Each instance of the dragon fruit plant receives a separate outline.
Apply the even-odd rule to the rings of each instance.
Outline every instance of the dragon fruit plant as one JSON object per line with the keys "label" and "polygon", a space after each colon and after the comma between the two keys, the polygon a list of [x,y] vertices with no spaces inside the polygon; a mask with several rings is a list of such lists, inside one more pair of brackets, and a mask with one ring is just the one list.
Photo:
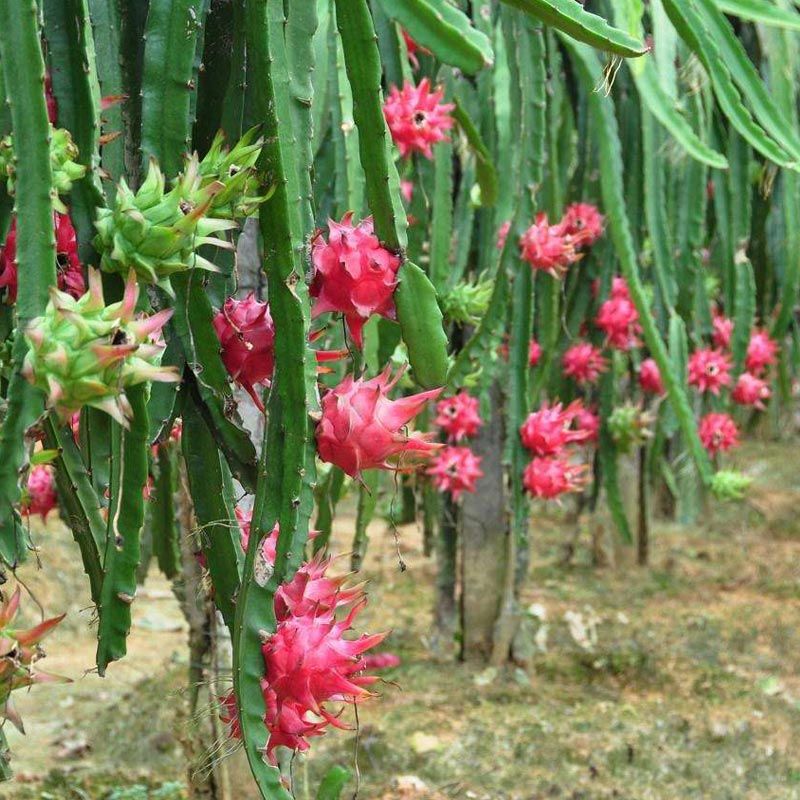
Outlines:
{"label": "dragon fruit plant", "polygon": [[[565,0],[414,0],[150,0],[145,4],[75,1],[66,15],[58,4],[0,0],[0,242],[3,417],[0,426],[0,561],[12,571],[29,555],[29,517],[53,518],[56,507],[73,530],[97,616],[97,673],[125,656],[139,565],[150,553],[169,579],[181,571],[181,530],[172,499],[184,475],[201,548],[193,565],[232,636],[232,690],[220,702],[231,736],[241,743],[260,793],[270,800],[291,799],[280,748],[305,752],[322,732],[347,725],[347,708],[374,697],[373,652],[383,633],[351,633],[365,603],[363,588],[331,575],[330,533],[337,504],[351,482],[358,495],[352,564],[361,566],[385,473],[398,473],[412,515],[421,508],[428,549],[438,554],[438,592],[456,592],[455,564],[464,564],[460,591],[472,592],[467,570],[497,558],[504,581],[484,598],[500,616],[463,617],[463,656],[508,660],[520,617],[517,601],[529,569],[531,515],[545,500],[594,507],[602,497],[623,539],[633,539],[621,497],[617,460],[638,452],[640,501],[681,460],[695,483],[723,498],[741,497],[747,480],[728,464],[745,422],[791,390],[790,332],[800,275],[797,182],[800,142],[789,32],[770,29],[757,68],[739,50],[735,30],[714,3],[665,1],[656,26],[646,5],[609,4],[614,21]],[[37,681],[32,647],[45,631],[13,632],[14,596],[0,613],[9,688]],[[240,291],[239,237],[248,217],[256,233],[259,271],[250,295]],[[679,60],[709,71],[709,90],[688,92],[672,58],[657,56],[665,34]],[[779,192],[752,192],[757,165],[780,168]],[[250,400],[265,422],[259,448],[238,412]],[[607,54],[627,60],[605,93]],[[663,160],[667,147],[685,149],[687,158]],[[249,517],[236,503],[244,495],[254,496]],[[655,32],[655,57],[642,43]]]}

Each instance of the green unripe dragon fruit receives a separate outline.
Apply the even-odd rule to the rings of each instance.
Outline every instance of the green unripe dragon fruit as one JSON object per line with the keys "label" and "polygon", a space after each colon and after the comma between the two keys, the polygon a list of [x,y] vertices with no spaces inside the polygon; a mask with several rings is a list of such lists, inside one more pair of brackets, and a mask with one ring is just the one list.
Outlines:
{"label": "green unripe dragon fruit", "polygon": [[44,315],[33,320],[24,333],[30,348],[23,365],[23,374],[27,380],[47,394],[50,406],[65,420],[84,406],[92,406],[106,412],[125,427],[132,413],[124,388],[148,381],[178,381],[180,376],[173,368],[159,366],[164,346],[153,341],[171,316],[172,310],[168,309],[146,317],[134,318],[139,289],[133,271],[129,274],[123,299],[106,307],[99,271],[89,269],[89,291],[77,300],[53,287]]}
{"label": "green unripe dragon fruit", "polygon": [[[50,157],[54,191],[53,196],[54,208],[61,213],[67,213],[67,209],[57,195],[69,194],[74,182],[83,178],[87,170],[86,166],[76,162],[78,151],[69,130],[50,127]],[[0,173],[6,177],[8,194],[14,195],[16,168],[13,133],[0,140]]]}
{"label": "green unripe dragon fruit", "polygon": [[464,325],[477,325],[486,312],[490,301],[493,289],[493,281],[487,280],[475,283],[459,282],[450,288],[440,296],[440,306],[445,317],[454,322]]}
{"label": "green unripe dragon fruit", "polygon": [[608,428],[617,450],[623,453],[628,453],[635,447],[643,445],[653,435],[650,427],[653,422],[653,415],[645,411],[639,406],[629,402],[614,409],[608,419]]}
{"label": "green unripe dragon fruit", "polygon": [[713,475],[710,486],[711,491],[716,498],[722,502],[739,500],[743,499],[747,490],[752,482],[751,478],[739,472],[728,470],[720,470]]}
{"label": "green unripe dragon fruit", "polygon": [[195,190],[187,197],[182,182],[166,193],[164,176],[155,161],[151,161],[146,179],[137,192],[132,191],[124,180],[120,180],[113,208],[100,208],[95,225],[98,231],[93,244],[101,255],[101,270],[126,275],[133,269],[140,282],[158,285],[171,295],[170,275],[196,267],[216,271],[216,267],[197,252],[204,243],[232,250],[233,245],[214,234],[237,227],[235,222],[208,216],[214,197],[226,188],[222,182],[213,180],[200,187],[198,178],[193,183]]}
{"label": "green unripe dragon fruit", "polygon": [[209,213],[215,217],[229,219],[241,219],[251,216],[268,196],[258,196],[260,182],[255,168],[263,147],[263,139],[257,137],[258,128],[254,127],[247,132],[232,149],[227,146],[224,132],[218,132],[208,152],[201,161],[196,154],[186,160],[184,171],[178,179],[178,184],[184,197],[190,199],[213,183],[217,182],[223,184],[223,188],[212,197]]}

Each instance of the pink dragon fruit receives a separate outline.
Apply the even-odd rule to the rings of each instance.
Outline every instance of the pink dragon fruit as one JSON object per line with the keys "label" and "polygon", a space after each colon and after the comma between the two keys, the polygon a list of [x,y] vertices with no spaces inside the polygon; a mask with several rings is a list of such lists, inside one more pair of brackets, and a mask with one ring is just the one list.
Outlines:
{"label": "pink dragon fruit", "polygon": [[585,436],[585,442],[591,443],[597,442],[599,438],[600,422],[600,418],[598,414],[591,410],[581,406],[575,415],[573,422],[573,428],[577,431],[582,432]]}
{"label": "pink dragon fruit", "polygon": [[688,383],[704,393],[709,392],[715,396],[719,395],[721,388],[729,386],[731,382],[730,370],[731,366],[730,356],[718,349],[706,348],[700,348],[690,355],[688,366]]}
{"label": "pink dragon fruit", "polygon": [[312,242],[312,254],[314,277],[311,286],[311,295],[316,298],[312,311],[313,318],[327,312],[342,312],[348,329],[357,346],[362,347],[362,328],[373,313],[393,320],[396,314],[393,296],[397,283],[397,272],[401,263],[400,258],[385,248],[374,234],[372,219],[367,217],[357,225],[352,224],[352,213],[347,213],[340,223],[330,220],[328,241],[320,231]]}
{"label": "pink dragon fruit", "polygon": [[560,225],[550,225],[546,212],[540,212],[536,217],[534,222],[524,233],[520,239],[520,248],[521,258],[529,264],[532,269],[546,272],[557,279],[561,279],[566,272],[569,265],[574,263],[582,257],[576,251],[572,239]]}
{"label": "pink dragon fruit", "polygon": [[698,427],[698,433],[704,447],[711,455],[737,447],[739,443],[737,426],[731,416],[725,413],[712,412],[702,417]]}
{"label": "pink dragon fruit", "polygon": [[440,88],[432,92],[429,80],[424,77],[417,86],[407,80],[401,90],[393,86],[385,102],[383,110],[389,130],[401,156],[407,158],[416,152],[428,159],[433,159],[432,145],[447,140],[447,131],[451,129],[454,123],[451,113],[455,106],[443,102],[444,90]]}
{"label": "pink dragon fruit", "polygon": [[576,247],[587,247],[593,244],[602,236],[604,228],[604,219],[597,207],[589,203],[574,203],[567,208],[560,224],[566,234],[570,236]]}
{"label": "pink dragon fruit", "polygon": [[401,660],[396,654],[389,652],[380,652],[382,653],[368,654],[363,656],[364,668],[367,670],[376,670],[391,669],[397,667],[401,664]]}
{"label": "pink dragon fruit", "polygon": [[25,516],[36,514],[40,515],[42,520],[46,520],[49,513],[57,507],[58,499],[55,486],[55,481],[51,466],[39,465],[33,467],[29,473],[27,487],[24,493],[20,511]]}
{"label": "pink dragon fruit", "polygon": [[[69,215],[54,212],[54,229],[56,240],[56,268],[58,288],[76,299],[86,292],[82,266],[78,254],[76,233]],[[16,302],[17,288],[16,241],[17,237],[16,216],[11,221],[5,244],[0,253],[0,288],[5,288],[7,302],[11,304]]]}
{"label": "pink dragon fruit", "polygon": [[612,294],[610,298],[601,304],[595,319],[595,325],[606,334],[606,344],[613,349],[628,350],[640,345],[639,336],[642,330],[639,321],[639,314],[629,296],[627,284],[620,278],[618,283],[612,287]]}
{"label": "pink dragon fruit", "polygon": [[449,493],[454,501],[458,501],[464,492],[474,493],[476,481],[482,477],[483,473],[480,468],[481,457],[475,455],[468,447],[458,446],[447,446],[435,456],[426,472],[432,477],[434,486],[440,491]]}
{"label": "pink dragon fruit", "polygon": [[327,709],[326,703],[333,701],[356,703],[372,695],[367,688],[376,681],[374,677],[363,675],[364,665],[362,654],[382,641],[386,634],[363,635],[356,639],[346,639],[344,635],[350,630],[355,617],[363,607],[363,602],[358,602],[343,620],[337,621],[332,612],[293,616],[281,621],[273,635],[261,646],[266,668],[263,689],[267,711],[265,720],[270,734],[266,749],[267,757],[275,764],[274,750],[278,745],[305,752],[310,746],[308,739],[323,734],[327,726],[346,727],[337,716]]}
{"label": "pink dragon fruit", "polygon": [[562,356],[562,372],[566,377],[570,377],[580,384],[589,385],[596,383],[601,373],[607,371],[608,365],[599,348],[586,341],[575,344],[567,349]]}
{"label": "pink dragon fruit", "polygon": [[732,319],[731,319],[715,309],[712,319],[712,340],[715,347],[722,349],[727,349],[730,347],[734,324]]}
{"label": "pink dragon fruit", "polygon": [[644,392],[659,395],[663,395],[665,390],[657,363],[651,358],[647,358],[641,362],[639,370],[639,385]]}
{"label": "pink dragon fruit", "polygon": [[568,444],[585,441],[589,438],[589,434],[583,430],[572,428],[573,423],[582,406],[581,400],[576,400],[565,409],[560,402],[552,406],[544,402],[539,410],[530,414],[520,428],[520,435],[523,445],[534,454],[538,456],[548,456],[560,454]]}
{"label": "pink dragon fruit", "polygon": [[745,366],[747,370],[753,374],[758,376],[768,367],[776,363],[777,359],[778,343],[770,337],[768,333],[764,330],[754,330],[751,335],[746,354]]}
{"label": "pink dragon fruit", "polygon": [[501,224],[497,232],[496,245],[496,249],[502,251],[504,248],[511,228],[512,222],[511,220],[507,220]]}
{"label": "pink dragon fruit", "polygon": [[429,458],[440,446],[430,441],[430,434],[406,434],[401,431],[422,409],[427,402],[438,397],[442,390],[436,389],[393,400],[388,395],[402,375],[402,370],[393,378],[390,365],[378,376],[371,379],[354,379],[350,374],[336,387],[328,391],[322,398],[322,415],[316,430],[318,454],[323,461],[337,465],[348,475],[357,478],[364,469],[395,469],[409,467],[416,461]]}
{"label": "pink dragon fruit", "polygon": [[543,352],[541,346],[536,339],[531,339],[529,345],[529,367],[536,367],[540,361]]}
{"label": "pink dragon fruit", "polygon": [[274,355],[275,329],[267,303],[258,301],[251,292],[243,301],[229,297],[214,318],[213,325],[221,346],[221,358],[231,378],[246,390],[260,410],[264,410],[263,403],[255,387],[270,382],[274,369]]}
{"label": "pink dragon fruit", "polygon": [[446,433],[449,441],[457,442],[465,438],[474,436],[482,425],[482,420],[479,413],[479,401],[462,390],[454,396],[440,400],[436,406],[437,415],[433,423],[438,426]]}
{"label": "pink dragon fruit", "polygon": [[588,466],[584,464],[570,464],[564,457],[550,456],[545,457],[535,457],[525,470],[523,474],[523,485],[528,492],[535,497],[548,500],[557,498],[563,494],[581,491],[588,481]]}
{"label": "pink dragon fruit", "polygon": [[[300,569],[309,570],[315,564],[315,577],[304,582],[294,578],[291,582],[302,595],[298,602],[296,596],[287,597],[288,587],[280,587],[275,602],[277,624],[275,632],[267,638],[262,646],[265,670],[262,686],[266,709],[264,722],[269,732],[266,754],[271,763],[275,764],[274,748],[281,746],[305,752],[310,746],[309,739],[323,734],[328,726],[347,728],[327,707],[328,702],[356,704],[372,695],[367,688],[378,679],[363,674],[368,665],[362,654],[385,639],[385,634],[345,638],[366,601],[361,587],[341,591],[341,580],[323,578],[329,561],[317,561]],[[221,699],[220,718],[227,724],[229,736],[240,738],[242,733],[233,692]],[[344,605],[351,605],[350,613],[338,621],[334,611]],[[308,588],[315,580],[317,584],[313,593]]]}
{"label": "pink dragon fruit", "polygon": [[748,372],[743,372],[738,378],[731,395],[732,400],[738,404],[746,406],[751,406],[759,410],[765,410],[765,404],[769,399],[771,395],[771,391],[768,383],[764,380]]}

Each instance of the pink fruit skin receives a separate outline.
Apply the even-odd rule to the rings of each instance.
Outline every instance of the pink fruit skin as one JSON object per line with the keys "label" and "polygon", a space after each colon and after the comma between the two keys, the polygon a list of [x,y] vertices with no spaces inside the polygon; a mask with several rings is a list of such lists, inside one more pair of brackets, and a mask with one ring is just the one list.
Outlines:
{"label": "pink fruit skin", "polygon": [[447,133],[454,124],[451,113],[455,106],[443,102],[444,90],[440,88],[432,91],[429,80],[424,77],[417,86],[406,80],[402,89],[392,86],[384,105],[384,116],[393,139],[402,157],[407,158],[416,152],[428,159],[433,159],[432,145],[447,140]]}
{"label": "pink fruit skin", "polygon": [[372,218],[366,218],[354,226],[352,213],[347,213],[340,222],[329,220],[327,240],[321,230],[312,241],[312,258],[314,273],[310,291],[315,300],[312,310],[312,318],[328,312],[339,312],[343,314],[349,333],[358,347],[362,347],[362,328],[369,318],[375,314],[395,320],[394,292],[397,286],[397,274],[402,260],[383,246],[374,234]]}
{"label": "pink fruit skin", "polygon": [[475,491],[476,482],[484,475],[480,468],[481,457],[475,455],[468,447],[458,446],[448,446],[438,453],[434,458],[426,473],[432,477],[434,485],[439,491],[449,493],[454,501],[458,501],[464,492],[471,493]]}
{"label": "pink fruit skin", "polygon": [[401,431],[422,409],[428,401],[435,399],[441,392],[440,388],[392,400],[388,395],[401,376],[400,372],[392,379],[390,366],[378,376],[371,379],[355,379],[349,375],[336,387],[330,390],[322,397],[322,415],[316,430],[318,454],[323,461],[337,465],[348,475],[357,478],[364,469],[395,469],[410,466],[415,462],[427,460],[440,446],[430,441],[430,434],[415,433],[406,434]]}

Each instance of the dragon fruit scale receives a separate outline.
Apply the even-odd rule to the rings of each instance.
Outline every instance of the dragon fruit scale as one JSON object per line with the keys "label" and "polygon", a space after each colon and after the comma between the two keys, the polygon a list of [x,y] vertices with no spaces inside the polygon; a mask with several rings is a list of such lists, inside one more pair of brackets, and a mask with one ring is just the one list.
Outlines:
{"label": "dragon fruit scale", "polygon": [[151,160],[146,179],[137,192],[133,192],[124,180],[120,181],[113,207],[98,209],[94,246],[101,254],[101,270],[127,275],[132,269],[141,282],[158,285],[171,295],[170,275],[196,267],[216,272],[216,267],[196,252],[204,243],[230,249],[232,245],[214,234],[235,228],[236,222],[208,216],[215,196],[225,191],[225,184],[215,180],[201,186],[200,176],[196,174],[190,192],[183,181],[166,193],[164,176],[155,162]]}
{"label": "dragon fruit scale", "polygon": [[77,300],[53,287],[44,315],[33,320],[24,333],[30,348],[25,358],[22,371],[27,380],[47,394],[49,403],[65,421],[85,405],[101,409],[126,427],[131,411],[124,389],[146,381],[179,381],[179,374],[172,368],[159,366],[164,346],[152,341],[173,313],[167,309],[147,317],[134,318],[139,291],[134,272],[129,274],[123,299],[109,306],[105,305],[100,272],[89,269],[89,291]]}

